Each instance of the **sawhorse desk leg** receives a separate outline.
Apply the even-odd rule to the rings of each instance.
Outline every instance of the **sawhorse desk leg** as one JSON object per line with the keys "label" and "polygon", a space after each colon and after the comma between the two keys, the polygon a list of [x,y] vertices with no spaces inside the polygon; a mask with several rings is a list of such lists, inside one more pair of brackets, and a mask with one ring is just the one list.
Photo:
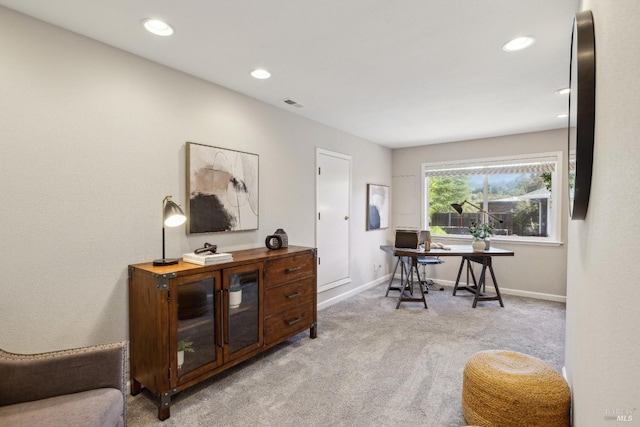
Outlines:
{"label": "sawhorse desk leg", "polygon": [[[397,310],[402,302],[423,302],[425,309],[428,309],[425,295],[426,291],[423,287],[423,282],[420,276],[417,260],[415,257],[410,257],[410,266],[406,276],[406,281],[402,281],[401,284],[400,293],[396,307]],[[413,273],[414,269],[416,274],[420,293],[420,297],[413,297]],[[406,291],[410,291],[408,296]],[[402,262],[403,266],[406,263]]]}
{"label": "sawhorse desk leg", "polygon": [[[390,290],[402,291],[402,284],[404,284],[404,279],[405,273],[408,277],[409,272],[407,271],[405,263],[402,259],[402,257],[397,257],[397,261],[390,279],[385,296],[386,298]],[[394,281],[396,273],[399,265],[401,268],[401,287],[392,286],[393,281]]]}
{"label": "sawhorse desk leg", "polygon": [[[478,301],[488,301],[495,300],[499,301],[501,307],[504,307],[500,292],[492,265],[492,258],[489,256],[463,256],[454,288],[453,295],[456,295],[457,290],[465,290],[474,294],[474,299],[472,307],[476,308]],[[496,293],[495,295],[487,295],[482,293],[486,290],[486,271],[488,267]],[[482,269],[479,280],[477,281],[473,270],[471,267],[471,262],[482,264]],[[462,271],[466,261],[467,265],[467,282],[466,286],[460,286],[459,283]],[[469,285],[469,273],[471,276],[473,281],[473,285]]]}

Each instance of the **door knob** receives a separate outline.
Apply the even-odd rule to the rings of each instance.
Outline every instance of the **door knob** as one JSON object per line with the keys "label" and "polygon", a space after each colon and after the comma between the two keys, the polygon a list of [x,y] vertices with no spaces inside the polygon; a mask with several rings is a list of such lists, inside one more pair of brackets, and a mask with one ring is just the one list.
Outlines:
{"label": "door knob", "polygon": [[345,216],[344,219],[347,220],[349,219],[349,216]]}

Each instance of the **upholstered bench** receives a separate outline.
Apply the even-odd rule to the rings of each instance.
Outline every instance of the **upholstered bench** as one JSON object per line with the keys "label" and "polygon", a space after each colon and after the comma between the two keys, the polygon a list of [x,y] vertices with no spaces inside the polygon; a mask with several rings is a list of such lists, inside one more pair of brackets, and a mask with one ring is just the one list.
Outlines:
{"label": "upholstered bench", "polygon": [[0,350],[0,426],[84,426],[126,426],[125,366],[126,356],[126,343],[116,343],[76,349],[29,355],[10,353]]}
{"label": "upholstered bench", "polygon": [[467,423],[480,426],[494,426],[498,427],[525,426],[553,427],[570,425],[570,413],[571,397],[569,388],[562,375],[548,364],[540,359],[518,352],[499,350],[480,351],[471,356],[465,366],[463,376],[462,409]]}

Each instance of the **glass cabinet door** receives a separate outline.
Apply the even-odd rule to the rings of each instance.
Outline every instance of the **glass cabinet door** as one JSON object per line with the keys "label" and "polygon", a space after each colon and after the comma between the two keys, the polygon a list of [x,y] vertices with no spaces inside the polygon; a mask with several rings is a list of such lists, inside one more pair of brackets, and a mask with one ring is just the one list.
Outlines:
{"label": "glass cabinet door", "polygon": [[219,274],[210,274],[189,276],[181,279],[176,288],[176,320],[177,324],[176,359],[177,372],[179,377],[187,376],[205,366],[209,367],[222,364],[222,357],[221,346],[215,344],[221,341],[219,321],[220,316],[219,309],[221,302],[219,291],[221,288]]}
{"label": "glass cabinet door", "polygon": [[262,327],[262,311],[260,301],[262,297],[262,263],[225,270],[225,293],[227,297],[225,304],[226,308],[225,323],[225,360],[245,353],[261,346],[263,338]]}

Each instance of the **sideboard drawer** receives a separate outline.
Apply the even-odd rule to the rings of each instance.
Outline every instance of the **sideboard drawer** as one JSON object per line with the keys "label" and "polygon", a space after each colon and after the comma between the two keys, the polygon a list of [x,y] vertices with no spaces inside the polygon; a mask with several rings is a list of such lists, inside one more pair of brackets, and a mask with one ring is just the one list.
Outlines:
{"label": "sideboard drawer", "polygon": [[266,291],[265,306],[265,315],[267,316],[285,310],[294,306],[312,299],[315,288],[314,283],[314,277],[309,277],[298,281],[271,288]]}
{"label": "sideboard drawer", "polygon": [[265,334],[266,343],[269,344],[283,337],[294,334],[310,327],[314,322],[313,300],[307,303],[296,306],[279,314],[267,318]]}
{"label": "sideboard drawer", "polygon": [[265,284],[267,288],[275,286],[279,284],[312,275],[314,271],[315,262],[315,258],[312,252],[279,259],[268,260],[265,264]]}

